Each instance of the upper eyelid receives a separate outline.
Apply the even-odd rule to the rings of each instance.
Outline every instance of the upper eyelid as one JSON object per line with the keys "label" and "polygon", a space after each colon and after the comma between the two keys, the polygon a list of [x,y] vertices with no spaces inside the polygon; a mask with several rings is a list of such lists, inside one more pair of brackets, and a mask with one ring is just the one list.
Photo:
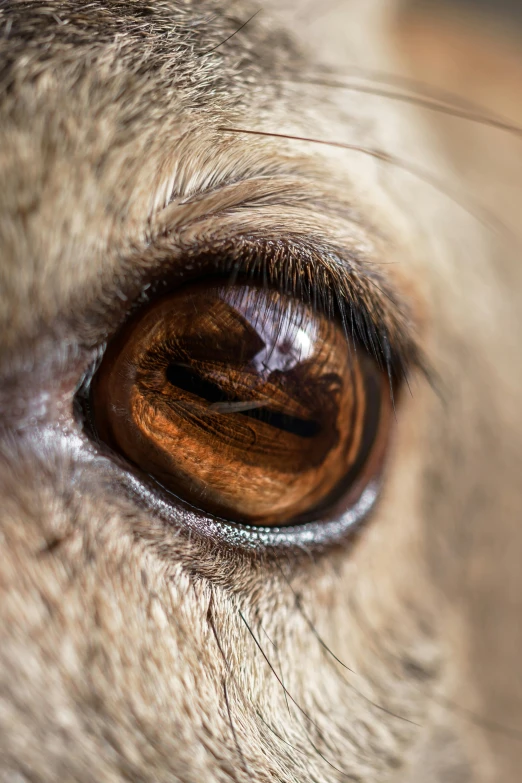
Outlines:
{"label": "upper eyelid", "polygon": [[[76,313],[74,330],[81,345],[87,345],[83,335],[89,333],[89,348],[104,344],[137,307],[140,299],[145,303],[151,296],[143,291],[165,283],[172,285],[176,275],[205,255],[214,257],[214,271],[220,256],[230,264],[221,270],[224,275],[230,275],[232,262],[241,273],[252,271],[252,258],[264,259],[277,275],[271,282],[280,285],[296,273],[312,287],[312,296],[321,295],[321,283],[329,279],[335,289],[336,306],[343,300],[351,308],[350,319],[355,314],[373,325],[378,344],[385,341],[397,362],[403,366],[425,365],[418,339],[416,319],[412,313],[411,298],[406,298],[387,270],[379,267],[365,250],[365,237],[374,233],[357,215],[307,178],[283,175],[279,177],[261,176],[225,184],[205,192],[171,203],[149,218],[146,242],[121,258],[113,278],[114,282],[103,286],[103,297],[96,291],[77,292],[77,304],[71,302],[66,310]],[[335,236],[335,227],[343,223],[347,241]],[[191,235],[189,242],[183,246],[187,232]]]}
{"label": "upper eyelid", "polygon": [[[410,301],[403,296],[398,286],[391,281],[389,274],[378,271],[374,263],[361,250],[361,246],[368,243],[367,235],[374,232],[348,203],[339,203],[338,196],[317,182],[310,172],[310,177],[281,172],[280,176],[259,176],[221,184],[217,187],[184,199],[175,200],[159,212],[151,225],[151,234],[168,235],[170,231],[175,231],[212,218],[223,220],[227,216],[233,220],[234,214],[251,212],[254,219],[268,213],[268,224],[275,221],[270,219],[271,208],[279,206],[283,213],[291,214],[295,207],[312,225],[309,235],[298,234],[293,224],[281,237],[281,212],[277,213],[279,226],[274,231],[266,224],[260,232],[239,230],[239,234],[249,234],[253,245],[279,245],[281,267],[291,258],[309,259],[308,270],[313,285],[316,270],[335,272],[342,287],[350,289],[353,277],[364,284],[364,309],[370,311],[377,301],[386,321],[382,326],[391,336],[391,348],[400,354],[404,362],[427,367],[417,337],[417,326]],[[349,226],[350,241],[348,246],[331,241],[324,229],[320,232],[317,226],[318,212],[325,224]]]}
{"label": "upper eyelid", "polygon": [[[416,334],[416,324],[407,301],[383,273],[341,247],[326,243],[322,237],[282,234],[275,230],[257,235],[244,230],[244,225],[220,238],[210,238],[210,243],[202,241],[181,252],[168,234],[149,246],[146,259],[139,257],[145,269],[137,286],[135,280],[131,290],[126,290],[120,279],[117,291],[107,291],[110,306],[102,313],[97,305],[95,310],[101,333],[100,342],[105,342],[132,313],[155,296],[173,290],[173,267],[178,272],[186,267],[200,270],[179,283],[199,281],[209,276],[218,276],[230,281],[238,276],[244,279],[252,278],[279,288],[310,302],[326,312],[334,310],[339,314],[344,307],[347,338],[356,337],[358,342],[365,342],[365,335],[370,335],[367,347],[388,369],[402,373],[410,367],[425,367],[425,361]],[[93,316],[85,314],[83,320],[92,325]],[[121,300],[122,286],[130,307]],[[119,312],[112,305],[117,301]],[[176,255],[176,264],[171,263]]]}

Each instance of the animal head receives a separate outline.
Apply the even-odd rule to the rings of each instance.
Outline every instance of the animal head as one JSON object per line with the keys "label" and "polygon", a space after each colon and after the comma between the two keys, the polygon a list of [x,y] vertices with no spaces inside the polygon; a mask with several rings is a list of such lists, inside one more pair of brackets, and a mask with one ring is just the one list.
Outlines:
{"label": "animal head", "polygon": [[[216,2],[8,2],[0,6],[0,259],[0,516],[1,522],[0,767],[5,781],[357,781],[361,783],[516,780],[520,757],[520,469],[522,444],[518,232],[517,130],[491,113],[408,80],[392,80],[400,46],[423,68],[444,39],[391,2],[346,2],[324,9],[287,3],[264,7]],[[422,34],[430,44],[415,52]]]}

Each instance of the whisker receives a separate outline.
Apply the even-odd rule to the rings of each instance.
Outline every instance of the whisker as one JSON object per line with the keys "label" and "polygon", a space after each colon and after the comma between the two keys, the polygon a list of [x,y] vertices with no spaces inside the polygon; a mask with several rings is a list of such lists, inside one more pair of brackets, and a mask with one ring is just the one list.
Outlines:
{"label": "whisker", "polygon": [[[461,715],[475,725],[518,742],[522,742],[522,731],[493,721],[466,707],[460,705],[450,699],[432,693],[428,695],[432,701],[447,709],[452,710]],[[357,614],[358,622],[366,627],[364,628],[380,653],[385,654],[388,660],[396,662],[402,668],[403,664],[402,660],[390,650],[384,648],[379,642],[379,637],[376,631],[370,624],[367,618],[363,612],[358,612],[356,604],[352,604],[352,608]]]}
{"label": "whisker", "polygon": [[241,31],[259,14],[262,9],[259,9],[253,14],[232,33],[218,44],[202,52],[197,56],[201,57],[207,55],[214,52],[219,48],[224,45],[234,37]]}
{"label": "whisker", "polygon": [[373,86],[331,80],[324,78],[315,78],[302,77],[294,79],[281,79],[281,83],[310,85],[336,89],[342,89],[359,93],[372,95],[410,104],[422,108],[487,126],[513,135],[522,139],[522,128],[513,122],[506,119],[497,118],[489,114],[485,108],[481,107],[475,110],[467,109],[446,102],[415,95],[408,94]]}
{"label": "whisker", "polygon": [[[295,598],[295,605],[298,610],[325,653],[333,659],[349,672],[357,676],[356,672],[345,664],[331,649],[324,641],[312,622],[303,609],[300,597],[295,591],[279,564],[278,567],[287,585]],[[368,697],[357,688],[340,672],[334,666],[333,669],[346,685],[373,707],[395,718],[412,725],[419,726],[419,724],[405,717],[400,715],[377,703]]]}
{"label": "whisker", "polygon": [[294,751],[304,756],[308,756],[308,753],[304,750],[295,746],[290,742],[286,739],[278,732],[265,720],[260,712],[256,710],[256,715],[274,736],[279,740],[290,747]]}
{"label": "whisker", "polygon": [[229,722],[237,752],[241,760],[244,769],[247,774],[250,775],[250,772],[239,743],[235,727],[233,723],[230,705],[227,690],[226,684],[226,680],[223,678],[223,685],[224,697],[229,720]]}
{"label": "whisker", "polygon": [[239,615],[246,627],[249,633],[254,641],[256,646],[262,655],[276,679],[287,694],[287,695],[290,700],[310,723],[317,729],[322,739],[324,739],[321,728],[319,726],[297,702],[286,688],[271,662],[262,647],[260,643],[241,611],[238,610]]}
{"label": "whisker", "polygon": [[[277,660],[282,683],[284,684],[284,678],[282,665],[278,647],[272,640],[264,628],[262,626],[262,630],[268,640],[274,648],[275,653]],[[291,715],[288,698],[286,691],[283,691],[288,713],[291,718]]]}
{"label": "whisker", "polygon": [[502,233],[511,236],[507,227],[495,216],[491,214],[481,205],[474,202],[471,198],[467,197],[473,205],[472,209],[465,204],[461,197],[430,172],[413,163],[378,148],[367,147],[360,145],[301,136],[240,128],[224,127],[219,127],[218,130],[229,133],[241,133],[251,135],[297,141],[318,144],[360,153],[395,166],[429,185],[448,198],[471,216],[496,233]]}
{"label": "whisker", "polygon": [[518,742],[522,742],[522,731],[513,728],[493,721],[478,714],[468,708],[464,707],[449,699],[440,696],[437,701],[443,706],[460,714],[474,724],[483,728],[490,732],[496,733]]}
{"label": "whisker", "polygon": [[300,749],[296,747],[277,732],[273,728],[263,717],[259,710],[255,708],[251,701],[247,699],[243,690],[237,681],[236,676],[224,651],[217,630],[214,620],[213,611],[213,595],[212,593],[207,614],[207,620],[210,626],[219,651],[222,657],[230,677],[237,686],[242,699],[249,709],[252,709],[255,715],[276,737],[289,746],[296,752],[307,755],[306,751]]}
{"label": "whisker", "polygon": [[350,66],[337,73],[330,67],[323,69],[319,68],[317,72],[306,74],[305,79],[309,75],[313,78],[321,78],[330,79],[333,73],[338,80],[343,80],[347,78],[354,78],[379,85],[385,85],[406,90],[413,93],[417,93],[420,97],[427,97],[437,102],[451,105],[457,108],[466,109],[471,112],[492,114],[484,107],[462,95],[406,75],[400,75],[361,66]]}
{"label": "whisker", "polygon": [[[292,696],[285,686],[265,652],[250,626],[240,610],[238,610],[239,616],[245,625],[255,644],[278,682],[286,693],[290,700],[302,714],[316,729],[320,738],[324,741],[325,739],[322,731],[320,727],[298,703]],[[324,755],[317,746],[313,743],[312,739],[308,736],[308,740],[316,753],[321,757],[326,764],[349,780],[358,781],[359,779],[339,768],[331,762]]]}

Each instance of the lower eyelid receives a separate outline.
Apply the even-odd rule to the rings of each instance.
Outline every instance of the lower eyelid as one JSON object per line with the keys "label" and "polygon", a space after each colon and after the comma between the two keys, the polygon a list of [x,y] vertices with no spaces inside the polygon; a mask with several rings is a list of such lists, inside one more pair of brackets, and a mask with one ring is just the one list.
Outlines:
{"label": "lower eyelid", "polygon": [[[166,393],[171,397],[173,390],[169,391],[170,386],[168,388],[164,386],[166,380],[162,374],[169,367],[171,360],[169,352],[172,353],[174,351],[174,356],[181,344],[171,338],[169,329],[173,328],[172,336],[177,333],[184,334],[183,330],[179,332],[180,326],[179,308],[188,307],[187,314],[190,315],[192,313],[192,305],[190,304],[190,291],[194,291],[194,296],[196,295],[196,289],[184,289],[180,293],[162,300],[159,304],[151,304],[145,312],[145,316],[137,316],[131,324],[119,337],[115,344],[116,347],[109,346],[109,358],[104,359],[99,372],[102,372],[101,380],[96,380],[95,384],[95,403],[94,403],[95,418],[97,419],[97,426],[102,428],[99,432],[104,440],[112,443],[118,450],[123,450],[124,454],[141,467],[143,457],[139,455],[143,453],[143,447],[146,445],[148,452],[152,456],[154,454],[150,451],[152,444],[154,449],[158,448],[158,444],[163,444],[166,434],[168,433],[171,426],[173,416],[177,427],[175,440],[172,442],[172,446],[168,446],[168,452],[171,456],[167,457],[170,465],[166,474],[163,473],[164,468],[160,466],[165,463],[167,453],[158,462],[158,457],[154,456],[153,462],[150,463],[150,457],[146,457],[146,463],[148,462],[148,467],[145,467],[145,472],[152,472],[154,475],[151,479],[160,485],[163,485],[162,492],[172,492],[173,486],[168,487],[169,480],[167,479],[167,489],[165,489],[165,477],[169,475],[169,472],[174,469],[176,472],[182,465],[185,465],[176,480],[178,483],[184,475],[182,482],[185,485],[185,491],[189,480],[189,484],[194,482],[199,470],[199,456],[194,463],[192,455],[198,453],[193,451],[197,447],[199,449],[204,461],[211,458],[213,446],[204,446],[201,440],[201,435],[197,434],[198,432],[205,432],[197,429],[193,430],[194,424],[190,424],[189,431],[183,422],[188,411],[184,403],[180,409],[177,402],[173,410],[170,407],[164,410],[161,408],[162,400],[166,400],[163,396]],[[366,455],[361,463],[361,457],[357,456],[359,451],[354,452],[354,455],[348,458],[354,463],[351,470],[354,477],[353,479],[343,478],[340,483],[341,473],[329,477],[329,485],[323,488],[323,480],[319,486],[323,499],[321,502],[324,505],[328,499],[328,506],[331,506],[331,508],[324,507],[324,510],[319,511],[319,509],[310,514],[305,508],[312,506],[315,508],[317,501],[311,500],[316,496],[311,492],[311,485],[308,485],[310,488],[305,491],[305,484],[299,492],[294,496],[296,500],[299,498],[300,506],[292,513],[297,514],[301,528],[300,536],[306,536],[306,530],[309,532],[313,530],[316,539],[324,539],[327,534],[326,529],[339,533],[348,526],[353,526],[362,508],[365,512],[369,496],[373,497],[372,492],[367,491],[366,483],[372,483],[370,475],[365,478],[363,486],[362,479],[358,476],[366,460]],[[200,420],[203,410],[207,411],[211,418],[208,422],[213,428],[226,425],[227,429],[230,425],[235,427],[246,425],[250,420],[251,424],[248,424],[248,428],[253,427],[252,432],[259,430],[258,436],[267,437],[269,435],[271,438],[276,435],[280,440],[273,441],[273,444],[277,443],[278,450],[282,446],[287,442],[290,443],[294,440],[301,440],[307,433],[302,428],[304,420],[299,419],[299,427],[294,431],[294,427],[286,426],[287,422],[282,420],[284,427],[279,423],[279,414],[270,413],[271,401],[263,402],[263,406],[256,405],[256,400],[253,400],[254,406],[249,406],[250,409],[240,410],[237,408],[237,403],[233,402],[234,411],[229,408],[230,403],[227,403],[227,411],[219,409],[220,405],[219,402],[216,407],[216,402],[212,396],[209,398],[209,403],[205,402],[202,411],[196,413],[196,418],[193,420],[196,422]],[[203,511],[208,521],[208,512],[211,511],[212,518],[219,517],[219,508],[208,509],[208,488],[214,485],[217,489],[221,480],[219,479],[220,471],[223,475],[228,475],[231,478],[226,480],[232,480],[232,475],[234,478],[233,481],[237,481],[241,475],[242,470],[244,478],[248,478],[244,491],[246,494],[243,499],[241,495],[237,495],[237,491],[231,483],[230,491],[227,489],[228,495],[231,501],[235,497],[244,505],[250,491],[251,482],[254,476],[259,476],[256,481],[262,480],[263,482],[266,482],[266,478],[263,478],[265,468],[262,467],[263,461],[259,463],[259,457],[263,456],[263,447],[245,475],[244,470],[246,469],[241,467],[241,464],[238,462],[236,464],[239,472],[235,474],[230,472],[230,469],[226,467],[229,457],[224,455],[225,462],[217,462],[215,468],[219,472],[210,474],[208,472],[208,466],[205,482],[210,481],[210,484],[201,485],[202,489],[206,485],[208,488],[201,492],[201,501],[203,505],[207,505],[206,511]],[[208,293],[205,294],[204,291],[211,292],[211,299],[209,301],[220,302],[219,296],[225,296],[224,302],[229,294],[227,292],[236,290],[239,292],[253,291],[251,294],[241,293],[241,297],[246,295],[247,299],[238,300],[237,305],[243,306],[241,303],[244,302],[245,305],[251,300],[247,298],[253,296],[252,305],[256,300],[255,297],[258,297],[259,302],[268,301],[273,302],[291,302],[292,300],[285,298],[278,294],[275,300],[273,297],[276,296],[267,292],[263,293],[263,289],[249,288],[239,286],[235,289],[222,284],[221,287],[216,286],[204,289],[197,289],[197,299],[194,299],[194,303],[198,302],[198,307],[202,296],[208,296]],[[348,367],[350,363],[358,363],[369,361],[368,368],[374,367],[370,360],[365,359],[365,353],[362,348],[360,354],[353,353],[353,349],[345,341],[340,327],[328,327],[328,330],[325,334],[331,333],[331,340],[336,333],[338,336],[334,338],[338,341],[341,349],[340,357],[344,356],[344,362],[348,361]],[[265,507],[267,510],[261,513],[259,510],[260,518],[255,520],[256,525],[266,527],[267,524],[277,529],[279,518],[277,515],[273,519],[270,518],[270,513],[267,518],[270,504]],[[122,391],[127,387],[135,398],[136,393],[144,395],[139,403],[139,408],[135,410],[140,413],[132,413],[132,408],[126,400],[121,396]],[[198,368],[196,377],[197,388],[190,391],[188,400],[192,394],[196,394],[194,399],[196,404],[195,412],[198,411],[202,403],[198,402],[198,395],[205,394],[205,387],[201,390],[200,371]],[[148,399],[150,381],[156,378],[156,382],[160,384],[156,393],[161,392],[157,402],[154,401],[154,396]],[[228,525],[228,529],[233,531],[233,535],[237,535],[237,531],[243,529],[243,536],[247,534],[244,532],[250,528],[254,520],[248,520],[248,525],[239,526]],[[138,348],[138,353],[133,358],[134,344],[133,341],[136,335],[138,340],[144,340],[143,345],[146,346],[146,352],[142,353],[142,349]],[[219,347],[221,343],[214,343],[215,338],[213,336],[210,343],[205,347],[204,352],[211,350],[211,354],[223,349]],[[317,525],[309,524],[314,522],[314,517],[317,519],[318,515],[321,516],[321,523],[326,525],[325,531],[319,536],[317,534]],[[309,307],[307,319],[314,318],[316,323],[323,323],[327,325],[329,322],[323,317],[317,315],[312,316],[313,311]],[[343,468],[344,463],[339,461],[343,452],[339,452],[336,462],[332,463],[332,469],[335,468],[338,472],[340,468],[344,473],[346,468]],[[103,412],[103,406],[107,404],[103,401],[108,394],[110,395],[116,394],[114,401],[109,403],[108,413]],[[263,409],[268,405],[268,410],[270,414],[267,420],[266,415],[261,416],[260,421],[266,421],[266,424],[261,425],[255,424],[260,415],[262,414]],[[166,315],[172,308],[177,308],[178,312],[172,322],[172,327],[168,326],[170,316]],[[194,346],[197,346],[202,338],[198,328],[191,339]],[[190,507],[198,506],[198,495],[185,499],[185,508],[187,499]],[[346,422],[343,426],[348,428],[347,432],[351,434],[352,439],[355,432],[353,423]],[[222,494],[227,485],[221,485],[223,487],[213,496],[220,499],[219,503],[221,503],[221,498],[228,497]],[[336,493],[340,493],[342,487],[343,497],[339,495],[339,500],[334,497],[330,499],[330,495],[336,486],[339,485],[339,489],[335,489]],[[218,390],[221,383],[226,382],[226,375],[220,374],[217,386],[212,386]],[[378,384],[385,384],[387,387],[388,379],[381,371],[379,376],[381,379]],[[147,381],[141,392],[137,392],[141,382],[139,378],[142,375]],[[293,396],[287,398],[281,411],[285,411],[290,402],[293,405]],[[281,540],[285,540],[289,536],[288,530],[278,533]],[[287,504],[292,495],[287,498],[288,489],[284,489],[285,494],[281,495],[281,499],[284,499]],[[298,309],[296,312],[306,313],[306,308],[303,310],[303,305],[295,305]],[[264,538],[272,541],[277,535],[275,532],[267,537],[265,533]],[[286,469],[291,463],[282,462],[279,470]],[[139,423],[141,419],[145,415],[144,421],[151,422],[143,429],[143,424]],[[281,517],[281,522],[284,520],[286,528],[292,522],[284,518],[284,515]],[[135,430],[134,416],[138,414],[138,429]],[[351,514],[347,514],[347,502],[355,508],[351,509]],[[373,434],[368,443],[372,448],[374,447],[374,436]],[[240,455],[242,460],[245,452],[240,450],[235,458],[236,460]],[[260,346],[256,345],[254,352],[256,355],[263,344],[262,340]],[[187,443],[187,432],[194,431],[194,435],[190,435],[191,438]],[[200,314],[203,316],[207,312],[207,305],[204,306]],[[307,399],[311,400],[305,404],[308,405],[313,401],[308,392],[308,397],[303,398],[303,401]],[[207,451],[208,456],[205,457],[201,449],[210,448],[210,451]],[[271,484],[260,484],[263,487],[263,494]],[[302,447],[309,448],[306,439],[302,441]],[[275,310],[272,312],[272,309],[267,310],[267,314],[271,313],[270,317],[275,315]],[[228,313],[235,312],[229,309],[222,312],[228,317]],[[175,388],[179,387],[179,380],[174,378]],[[271,460],[267,464],[272,471],[274,467]],[[188,327],[193,319],[193,316],[185,322]],[[302,409],[300,416],[306,415],[306,407]],[[258,445],[250,457],[251,460],[257,452]],[[299,316],[297,325],[304,323],[300,319],[304,316]],[[304,460],[303,467],[298,470],[305,469],[308,463]],[[327,367],[321,365],[321,372],[324,373]],[[384,400],[389,393],[387,389],[384,391]],[[212,325],[212,330],[218,325],[218,320]],[[355,448],[358,442],[355,438],[352,449]],[[184,454],[189,442],[191,443],[190,449]],[[163,445],[160,447],[158,454],[164,453],[161,449],[164,449]],[[310,437],[315,438],[315,432],[310,432]],[[291,457],[294,462],[299,452],[295,452],[295,458]],[[261,314],[261,324],[266,316]],[[347,452],[343,459],[346,459],[351,452]],[[380,464],[374,467],[378,471],[380,470]],[[274,478],[269,481],[274,482],[277,472],[274,473]],[[382,413],[378,414],[378,420],[382,418]],[[269,495],[262,502],[268,502]],[[300,353],[299,362],[304,358]],[[356,393],[363,394],[362,388]],[[252,312],[257,312],[257,304]],[[193,367],[195,370],[200,365],[196,364]],[[362,429],[361,434],[357,438],[363,438]],[[279,494],[273,495],[275,501]],[[255,319],[253,325],[259,324]],[[119,353],[123,349],[120,360]],[[293,475],[292,472],[289,474],[289,479]],[[189,359],[189,365],[194,360]],[[182,391],[182,397],[187,395]],[[100,409],[103,417],[100,419]],[[311,478],[314,474],[313,472],[309,474]],[[317,434],[321,434],[321,430],[318,430]],[[288,324],[293,323],[291,318]],[[276,331],[279,332],[279,327],[276,327]],[[137,346],[141,346],[141,343],[136,343]],[[131,353],[128,353],[130,344]],[[370,399],[362,396],[361,399]],[[272,443],[269,439],[267,445]],[[202,348],[206,343],[201,343]],[[243,408],[245,403],[240,403]],[[135,430],[135,435],[130,434]],[[364,495],[364,500],[359,502]],[[263,331],[264,339],[267,339]],[[181,385],[182,390],[184,388],[184,384]],[[262,413],[258,415],[258,409]],[[207,421],[205,419],[201,419],[202,422]],[[256,507],[256,501],[252,508]],[[260,510],[263,506],[257,506]],[[176,486],[174,489],[177,496]],[[196,343],[194,343],[194,339],[197,338]],[[172,310],[173,313],[176,313],[176,310]],[[115,390],[112,392],[110,391],[111,388]],[[157,430],[157,427],[160,426],[160,430]],[[223,430],[224,434],[228,429]],[[286,311],[281,310],[281,314]],[[227,353],[223,357],[230,355]],[[305,358],[305,363],[309,360]],[[245,416],[254,418],[244,418]],[[331,490],[327,489],[331,485]],[[346,494],[349,489],[350,494]],[[280,372],[278,369],[276,375]],[[192,422],[192,416],[189,421]],[[217,428],[216,433],[220,431]],[[227,446],[227,449],[230,449],[230,446]],[[297,489],[300,486],[296,484]],[[283,491],[283,485],[280,490]],[[314,490],[314,493],[317,493],[317,490]],[[292,418],[291,425],[294,421]],[[150,350],[149,350],[149,342],[150,342]],[[360,450],[361,446],[357,446]],[[356,467],[360,463],[360,467]],[[297,478],[299,474],[295,474]],[[236,302],[232,299],[231,302]],[[226,308],[229,308],[227,303]],[[267,356],[268,361],[270,356]],[[163,367],[163,372],[160,368]],[[107,386],[107,383],[112,384]],[[296,392],[298,387],[295,387]],[[230,452],[230,457],[233,454]],[[289,457],[292,452],[289,452]],[[332,452],[332,455],[337,452]],[[190,460],[187,462],[187,457]],[[355,482],[352,487],[352,482]],[[291,484],[288,487],[294,486]],[[213,506],[215,501],[212,501]],[[284,361],[287,362],[285,357]],[[248,312],[248,308],[245,312]],[[248,391],[250,395],[250,389]],[[234,396],[237,392],[234,392]],[[373,465],[375,460],[371,464]],[[218,484],[215,483],[218,480]]]}
{"label": "lower eyelid", "polygon": [[[388,399],[391,391],[396,398],[405,374],[424,364],[406,302],[392,287],[385,273],[360,267],[352,259],[345,261],[338,249],[313,246],[299,237],[283,237],[267,240],[240,235],[229,237],[223,246],[192,246],[185,259],[178,257],[174,277],[170,273],[171,262],[157,265],[153,276],[142,282],[145,294],[134,298],[128,323],[139,318],[139,314],[159,298],[175,294],[202,279],[221,285],[261,285],[283,290],[297,301],[308,302],[316,313],[331,317],[334,311],[347,332],[347,350],[353,350],[354,342],[359,343],[358,351],[373,357],[384,373]],[[187,528],[228,544],[267,550],[300,546],[331,546],[352,536],[377,503],[384,459],[374,466],[375,476],[366,476],[364,485],[357,485],[347,504],[335,501],[330,507],[318,508],[314,515],[301,514],[298,525],[287,520],[283,526],[276,518],[268,528],[260,518],[253,527],[249,519],[231,519],[219,508],[209,509],[196,498],[183,498],[160,477],[129,464],[124,483],[131,482],[133,495],[142,499],[144,506],[165,519],[166,523]],[[246,404],[243,399],[223,401],[210,401],[213,416],[256,417],[258,405],[254,409],[241,411],[237,406]],[[121,364],[121,382],[133,381],[136,375],[136,363]],[[166,333],[157,350],[153,346],[148,353],[150,361],[159,362],[168,342]],[[107,354],[129,333],[125,324],[109,343]],[[154,268],[154,258],[158,248],[151,248],[146,267]],[[121,409],[122,421],[131,416],[123,405]],[[125,465],[119,457],[118,462],[123,470]],[[340,316],[339,306],[346,309]],[[186,264],[186,275],[181,271]]]}
{"label": "lower eyelid", "polygon": [[316,553],[355,543],[362,527],[378,506],[381,481],[377,479],[366,486],[356,503],[335,518],[301,524],[296,526],[268,527],[243,525],[209,513],[203,509],[186,503],[182,498],[175,496],[150,477],[145,482],[141,476],[119,468],[116,479],[121,485],[123,493],[137,502],[147,515],[152,514],[164,523],[167,530],[172,528],[176,536],[186,536],[191,541],[201,540],[203,547],[210,542],[213,546],[222,547],[224,556],[228,556],[231,549],[252,555],[256,560],[260,554],[271,558],[284,558],[291,554],[293,563],[301,558],[308,561],[311,551]]}

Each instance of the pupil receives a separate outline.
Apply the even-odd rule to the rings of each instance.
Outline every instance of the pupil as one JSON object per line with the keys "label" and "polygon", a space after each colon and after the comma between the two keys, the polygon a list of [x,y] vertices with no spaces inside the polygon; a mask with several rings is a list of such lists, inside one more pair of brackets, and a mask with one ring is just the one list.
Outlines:
{"label": "pupil", "polygon": [[[166,375],[168,382],[175,387],[199,397],[210,403],[227,402],[243,402],[238,398],[225,392],[220,386],[204,378],[192,369],[180,364],[172,363],[167,368]],[[317,436],[321,430],[320,425],[317,421],[306,419],[277,411],[274,411],[267,407],[253,407],[253,408],[235,412],[239,415],[246,416],[288,433],[304,438],[312,438]]]}

